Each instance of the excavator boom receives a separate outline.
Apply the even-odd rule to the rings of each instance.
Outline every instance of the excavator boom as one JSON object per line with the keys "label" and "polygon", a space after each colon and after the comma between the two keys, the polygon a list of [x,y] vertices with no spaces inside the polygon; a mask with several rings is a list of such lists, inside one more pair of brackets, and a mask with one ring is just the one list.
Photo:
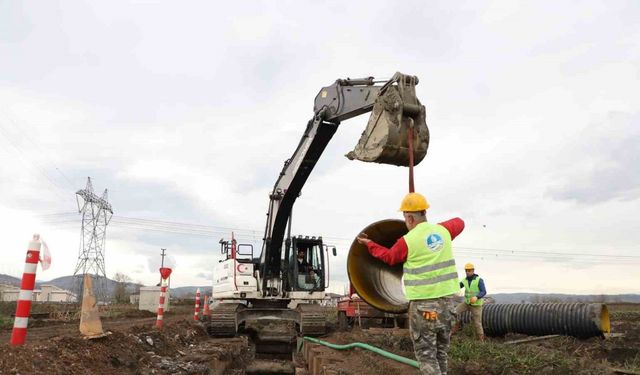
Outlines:
{"label": "excavator boom", "polygon": [[[219,305],[212,308],[208,331],[211,335],[221,336],[234,335],[245,322],[254,319],[283,319],[296,322],[301,334],[322,334],[325,330],[325,314],[319,305],[310,302],[323,299],[328,280],[328,261],[324,256],[329,253],[321,237],[291,236],[291,217],[293,206],[311,172],[342,121],[372,111],[366,128],[354,150],[345,155],[350,159],[402,166],[417,164],[426,156],[430,135],[425,121],[425,109],[415,96],[417,77],[396,73],[390,80],[377,80],[372,77],[353,79],[341,79],[329,86],[322,88],[315,99],[313,118],[308,121],[305,131],[292,156],[286,161],[270,195],[262,252],[259,259],[254,258],[252,244],[242,250],[243,244],[236,245],[233,236],[231,242],[221,240],[221,253],[226,256],[214,266],[214,279],[212,295]],[[288,307],[293,300],[298,305],[294,310]]]}
{"label": "excavator boom", "polygon": [[262,290],[267,294],[280,289],[276,286],[280,281],[282,247],[286,229],[294,203],[307,179],[333,135],[342,121],[372,111],[366,128],[354,150],[345,155],[350,159],[402,166],[409,166],[409,132],[413,132],[413,160],[416,165],[426,156],[429,140],[429,134],[425,119],[425,109],[416,98],[415,85],[419,82],[417,77],[397,73],[389,80],[377,81],[372,77],[356,79],[339,79],[332,85],[322,88],[316,97],[314,105],[314,117],[308,122],[305,132],[291,158],[287,159],[271,194],[261,261]]}

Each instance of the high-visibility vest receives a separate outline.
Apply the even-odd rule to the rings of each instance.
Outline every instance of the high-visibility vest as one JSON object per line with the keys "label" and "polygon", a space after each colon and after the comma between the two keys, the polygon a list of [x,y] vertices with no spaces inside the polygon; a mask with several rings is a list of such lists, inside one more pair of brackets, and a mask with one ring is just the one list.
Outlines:
{"label": "high-visibility vest", "polygon": [[404,236],[408,249],[407,259],[404,263],[404,283],[406,296],[408,300],[429,299],[455,294],[459,290],[458,277],[452,250],[450,232],[441,225],[424,222],[419,224]]}
{"label": "high-visibility vest", "polygon": [[469,305],[475,306],[479,306],[483,305],[484,298],[478,298],[475,303],[470,303],[470,299],[480,293],[479,284],[481,278],[478,276],[469,283],[469,279],[465,278],[461,281],[465,288],[465,303]]}

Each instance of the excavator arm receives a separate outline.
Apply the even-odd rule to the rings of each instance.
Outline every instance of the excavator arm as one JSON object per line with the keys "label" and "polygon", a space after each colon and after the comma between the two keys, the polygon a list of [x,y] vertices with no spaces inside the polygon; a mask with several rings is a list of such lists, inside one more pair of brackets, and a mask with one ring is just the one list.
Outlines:
{"label": "excavator arm", "polygon": [[[287,159],[271,193],[260,265],[260,271],[263,294],[268,295],[280,281],[282,248],[286,229],[290,219],[293,206],[311,172],[342,121],[369,112],[373,112],[367,126],[354,150],[345,155],[350,159],[402,166],[409,166],[409,149],[412,149],[413,161],[416,165],[426,156],[429,140],[429,134],[425,119],[425,109],[416,98],[415,86],[418,82],[417,77],[396,73],[390,80],[378,81],[372,77],[357,79],[339,79],[332,85],[322,88],[316,97],[314,107],[314,117],[308,122],[304,133],[291,158]],[[412,139],[412,147],[409,147],[409,139]]]}

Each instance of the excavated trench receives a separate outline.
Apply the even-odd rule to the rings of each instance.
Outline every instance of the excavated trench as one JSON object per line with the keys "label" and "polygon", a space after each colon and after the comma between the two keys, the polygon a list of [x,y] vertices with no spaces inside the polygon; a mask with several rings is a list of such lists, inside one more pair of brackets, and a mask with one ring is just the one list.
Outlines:
{"label": "excavated trench", "polygon": [[[162,331],[153,328],[153,323],[146,320],[126,318],[106,321],[105,327],[113,334],[94,340],[81,339],[77,321],[72,324],[33,327],[27,336],[27,343],[20,347],[10,346],[7,340],[0,344],[0,374],[29,374],[40,373],[68,375],[83,374],[196,375],[286,374],[323,375],[414,375],[418,373],[415,368],[359,348],[338,350],[306,341],[301,348],[297,345],[295,333],[288,331],[289,327],[265,322],[255,322],[256,327],[245,329],[239,336],[231,338],[210,338],[200,324],[194,322],[189,315],[169,316]],[[620,334],[608,340],[563,338],[534,344],[523,344],[539,355],[558,353],[572,360],[576,367],[585,361],[594,366],[605,360],[615,367],[624,367],[637,357],[638,330],[637,317],[621,319],[618,311],[617,320],[612,321],[612,330]],[[413,358],[413,348],[407,329],[355,328],[345,332],[333,332],[319,339],[338,345],[347,345],[358,342],[365,343],[407,358]],[[452,360],[453,374],[467,373],[464,362]],[[490,339],[488,345],[495,347],[502,343],[503,339]],[[588,374],[601,373],[584,371],[572,366],[573,373]],[[472,362],[472,366],[486,366],[487,360],[485,364]],[[501,355],[492,359],[500,360]]]}
{"label": "excavated trench", "polygon": [[263,374],[267,375],[288,374],[295,374],[296,370],[293,360],[295,355],[296,343],[296,332],[295,327],[291,322],[283,321],[252,321],[247,323],[244,332],[248,337],[250,344],[250,348],[253,359],[247,366],[245,370],[247,374]]}

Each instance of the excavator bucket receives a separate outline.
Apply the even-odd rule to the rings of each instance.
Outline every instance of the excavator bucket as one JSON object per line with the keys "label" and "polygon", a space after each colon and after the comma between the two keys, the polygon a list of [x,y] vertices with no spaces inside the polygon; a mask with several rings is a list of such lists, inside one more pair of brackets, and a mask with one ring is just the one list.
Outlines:
{"label": "excavator bucket", "polygon": [[412,137],[413,143],[412,148],[414,165],[419,164],[426,155],[429,142],[429,132],[425,118],[425,108],[417,99],[415,93],[415,86],[418,81],[417,77],[397,73],[386,85],[381,88],[372,110],[367,126],[354,150],[345,155],[351,160],[356,160],[401,166],[410,166],[409,132],[413,132]]}
{"label": "excavator bucket", "polygon": [[84,274],[83,294],[82,307],[81,311],[80,324],[79,328],[82,335],[86,338],[91,339],[105,336],[102,326],[99,313],[96,304],[97,304],[96,299],[93,293],[92,280],[91,276],[88,274]]}

